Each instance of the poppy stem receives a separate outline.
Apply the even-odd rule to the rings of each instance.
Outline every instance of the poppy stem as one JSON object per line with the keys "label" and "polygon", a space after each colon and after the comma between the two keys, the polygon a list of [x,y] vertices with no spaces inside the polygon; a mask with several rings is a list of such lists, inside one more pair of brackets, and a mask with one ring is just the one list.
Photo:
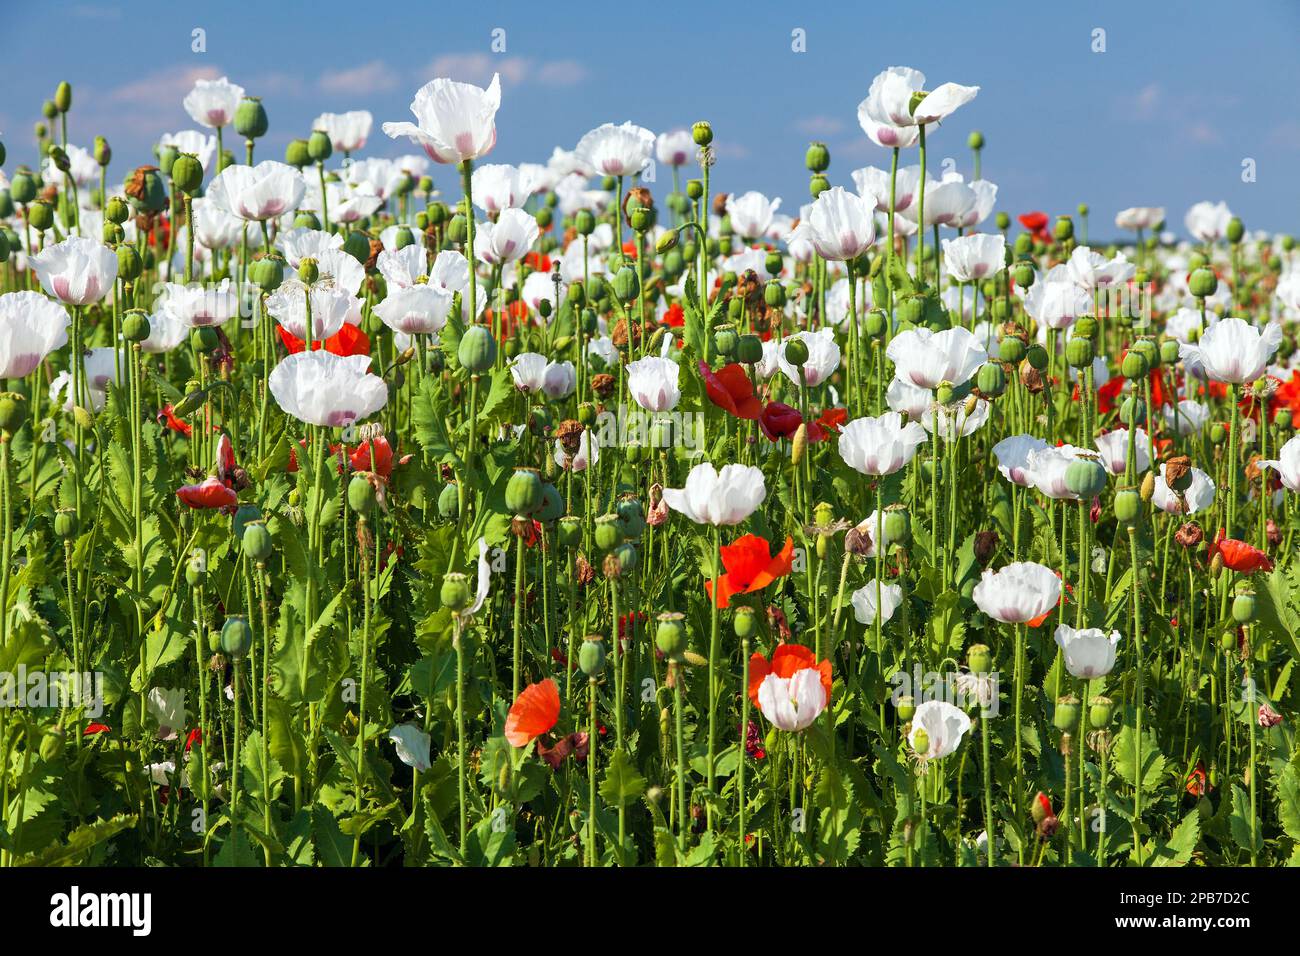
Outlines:
{"label": "poppy stem", "polygon": [[[707,785],[710,793],[714,792],[717,721],[717,684],[716,680],[717,662],[720,654],[719,613],[718,601],[720,574],[720,529],[714,525],[712,537],[712,590],[710,603],[711,623],[708,663],[708,702],[709,720],[707,762]],[[712,833],[713,812],[711,803],[708,809],[708,827]]]}

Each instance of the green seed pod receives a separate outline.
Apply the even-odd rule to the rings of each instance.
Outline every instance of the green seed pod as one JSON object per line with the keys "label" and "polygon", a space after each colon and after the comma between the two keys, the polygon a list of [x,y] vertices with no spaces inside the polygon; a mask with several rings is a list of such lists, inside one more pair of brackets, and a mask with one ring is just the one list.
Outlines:
{"label": "green seed pod", "polygon": [[1065,480],[1067,489],[1073,494],[1084,500],[1088,500],[1098,495],[1106,488],[1108,476],[1104,467],[1097,459],[1085,458],[1076,458],[1066,467]]}
{"label": "green seed pod", "polygon": [[220,340],[214,327],[204,326],[192,330],[190,336],[191,346],[197,351],[205,354],[214,350],[220,344]]}
{"label": "green seed pod", "polygon": [[734,356],[739,344],[739,337],[734,326],[728,324],[719,327],[715,332],[714,341],[717,352],[721,355],[728,358]]}
{"label": "green seed pod", "polygon": [[559,519],[557,538],[560,545],[565,548],[572,550],[578,548],[582,541],[582,520],[575,516],[566,516]]}
{"label": "green seed pod", "polygon": [[185,574],[187,583],[192,587],[200,586],[206,579],[207,572],[205,560],[202,556],[197,554],[191,556],[187,563]]}
{"label": "green seed pod", "polygon": [[309,164],[311,160],[308,148],[308,142],[304,139],[292,139],[286,147],[285,152],[285,163],[300,170]]}
{"label": "green seed pod", "polygon": [[989,646],[982,644],[976,644],[967,649],[967,667],[971,673],[979,674],[988,673],[992,668],[992,656]]}
{"label": "green seed pod", "polygon": [[11,436],[20,428],[27,418],[27,403],[25,397],[18,393],[6,392],[0,394],[0,430]]}
{"label": "green seed pod", "polygon": [[172,165],[171,176],[174,187],[191,196],[195,194],[202,185],[203,173],[202,165],[195,155],[187,153],[180,153]]}
{"label": "green seed pod", "polygon": [[1073,728],[1078,724],[1080,703],[1075,696],[1065,696],[1057,700],[1053,718],[1053,723],[1057,730],[1067,731]]}
{"label": "green seed pod", "polygon": [[579,667],[585,676],[592,677],[598,676],[603,670],[606,656],[606,650],[603,640],[598,636],[592,636],[583,641],[579,649],[578,659]]}
{"label": "green seed pod", "polygon": [[124,191],[134,208],[139,212],[158,213],[167,208],[168,200],[163,175],[158,168],[150,166],[140,166],[127,177]]}
{"label": "green seed pod", "polygon": [[710,145],[713,139],[713,132],[710,124],[706,121],[698,121],[693,124],[692,131],[692,137],[695,144],[701,147],[706,147]]}
{"label": "green seed pod", "polygon": [[22,205],[30,204],[38,194],[38,186],[30,170],[25,167],[20,167],[16,172],[10,184],[10,192],[13,202]]}
{"label": "green seed pod", "polygon": [[783,350],[786,361],[797,368],[801,367],[808,361],[809,353],[807,345],[802,338],[793,337],[785,341]]}
{"label": "green seed pod", "polygon": [[415,244],[415,237],[413,232],[408,226],[399,226],[395,234],[394,241],[395,248],[399,250],[411,245]]}
{"label": "green seed pod", "polygon": [[814,174],[810,179],[809,190],[811,196],[814,200],[831,187],[828,178],[822,174]]}
{"label": "green seed pod", "polygon": [[752,637],[755,633],[757,628],[757,615],[752,607],[743,606],[736,609],[733,619],[733,630],[737,637],[744,639]]}
{"label": "green seed pod", "polygon": [[275,291],[283,283],[285,262],[279,256],[266,256],[253,262],[249,268],[249,276],[262,292],[267,293]]}
{"label": "green seed pod", "polygon": [[687,189],[686,194],[689,200],[696,201],[700,200],[703,195],[703,184],[701,180],[697,179],[690,179],[687,183]]}
{"label": "green seed pod", "polygon": [[367,516],[375,501],[374,490],[369,482],[364,476],[356,475],[348,483],[347,494],[348,504],[351,510],[362,517]]}
{"label": "green seed pod", "polygon": [[757,334],[747,333],[738,337],[735,355],[737,360],[743,364],[752,365],[757,364],[763,360],[763,346],[761,338]]}
{"label": "green seed pod", "polygon": [[1214,272],[1207,268],[1196,268],[1191,273],[1188,280],[1188,290],[1194,297],[1202,299],[1211,297],[1216,293],[1218,286],[1218,279]]}
{"label": "green seed pod", "polygon": [[70,508],[60,508],[55,513],[53,525],[56,536],[66,541],[77,536],[78,526],[76,511]]}
{"label": "green seed pod", "polygon": [[1095,342],[1098,330],[1098,324],[1096,318],[1090,315],[1085,315],[1078,318],[1075,322],[1073,328],[1073,336],[1077,338],[1084,338]]}
{"label": "green seed pod", "polygon": [[27,219],[33,229],[42,232],[49,230],[54,225],[54,209],[50,203],[39,200],[29,204],[27,211]]}
{"label": "green seed pod", "polygon": [[814,173],[821,173],[828,169],[830,162],[830,156],[829,151],[825,144],[820,142],[813,142],[806,151],[805,160],[806,169]]}
{"label": "green seed pod", "polygon": [[0,189],[0,219],[7,219],[13,216],[15,211],[15,205],[12,198],[11,190],[7,189]]}
{"label": "green seed pod", "polygon": [[1092,365],[1095,354],[1095,349],[1090,338],[1074,337],[1067,342],[1065,353],[1067,363],[1074,369],[1085,369]]}
{"label": "green seed pod", "polygon": [[1089,726],[1095,730],[1103,730],[1110,724],[1113,708],[1113,701],[1109,698],[1102,696],[1091,698],[1089,710]]}
{"label": "green seed pod", "polygon": [[1040,345],[1035,343],[1028,346],[1026,350],[1025,356],[1031,367],[1040,372],[1044,371],[1047,367],[1049,359],[1047,351]]}
{"label": "green seed pod", "polygon": [[1006,375],[1002,365],[996,362],[988,362],[979,368],[976,377],[976,386],[981,394],[988,398],[995,398],[1004,393],[1007,383]]}
{"label": "green seed pod", "polygon": [[1252,593],[1245,593],[1235,596],[1232,605],[1232,614],[1233,620],[1240,624],[1245,624],[1254,620],[1256,613],[1256,596]]}
{"label": "green seed pod", "polygon": [[1143,424],[1146,420],[1146,406],[1143,400],[1134,396],[1128,396],[1121,404],[1119,416],[1121,422],[1128,427],[1133,427]]}
{"label": "green seed pod", "polygon": [[322,226],[321,222],[314,212],[307,210],[300,210],[296,215],[293,224],[294,228],[302,228],[321,231]]}
{"label": "green seed pod", "polygon": [[1073,238],[1074,232],[1073,221],[1067,216],[1059,217],[1054,225],[1053,232],[1054,238],[1059,242],[1064,242]]}
{"label": "green seed pod", "polygon": [[302,283],[309,286],[315,284],[319,279],[319,266],[317,260],[312,257],[305,257],[301,259],[297,272],[298,277]]}
{"label": "green seed pod", "polygon": [[1159,363],[1159,350],[1154,340],[1147,338],[1135,340],[1130,347],[1130,352],[1136,352],[1144,357],[1147,361],[1149,368],[1153,369],[1157,367]]}
{"label": "green seed pod", "polygon": [[122,224],[130,217],[130,210],[128,205],[125,200],[120,197],[113,197],[107,203],[105,209],[105,219],[116,224]]}
{"label": "green seed pod", "polygon": [[630,267],[624,266],[617,271],[611,284],[615,295],[621,303],[625,305],[629,304],[636,298],[639,292],[639,281],[636,271]]}
{"label": "green seed pod", "polygon": [[347,253],[359,263],[363,265],[368,261],[370,252],[369,240],[365,233],[353,231],[347,234],[344,240],[343,249]]}
{"label": "green seed pod", "polygon": [[264,563],[270,556],[273,550],[273,542],[272,537],[264,521],[258,519],[247,522],[244,528],[241,540],[241,546],[244,554],[255,563]]}
{"label": "green seed pod", "polygon": [[678,612],[666,612],[659,615],[655,638],[656,647],[668,660],[679,661],[687,646],[687,635],[683,623],[684,615]]}
{"label": "green seed pod", "polygon": [[118,246],[116,250],[116,255],[118,263],[118,277],[128,282],[135,281],[141,274],[143,270],[143,263],[134,245],[123,244]]}
{"label": "green seed pod", "polygon": [[1244,237],[1244,226],[1240,217],[1232,216],[1229,221],[1225,233],[1228,242],[1235,245],[1240,243]]}
{"label": "green seed pod", "polygon": [[504,498],[507,509],[515,514],[531,515],[541,509],[544,503],[544,487],[539,473],[536,469],[526,468],[517,468],[507,482]]}
{"label": "green seed pod", "polygon": [[1179,360],[1180,356],[1180,343],[1174,339],[1168,339],[1160,344],[1160,357],[1161,363],[1167,366],[1176,364]]}
{"label": "green seed pod", "polygon": [[638,563],[639,555],[637,548],[629,542],[624,542],[616,547],[611,553],[620,574],[624,574],[635,569]]}
{"label": "green seed pod", "polygon": [[443,576],[440,592],[440,597],[442,605],[455,613],[463,611],[473,603],[474,595],[466,575],[458,572],[449,572]]}
{"label": "green seed pod", "polygon": [[246,618],[242,616],[233,616],[227,618],[221,630],[220,643],[221,651],[233,660],[242,660],[248,653],[252,644],[252,631]]}
{"label": "green seed pod", "polygon": [[1027,346],[1025,340],[1015,335],[1005,335],[999,343],[999,356],[1002,361],[1018,365],[1027,355]]}
{"label": "green seed pod", "polygon": [[543,485],[543,504],[534,517],[539,521],[548,524],[560,518],[564,512],[564,501],[560,494],[553,484],[548,482]]}
{"label": "green seed pod", "polygon": [[915,699],[911,696],[901,696],[896,703],[896,711],[899,719],[905,722],[911,720],[915,713]]}
{"label": "green seed pod", "polygon": [[496,344],[489,329],[482,325],[475,324],[466,329],[458,345],[457,356],[460,365],[472,373],[482,373],[491,368],[496,361]]}
{"label": "green seed pod", "polygon": [[1016,264],[1013,272],[1013,276],[1016,286],[1021,289],[1027,289],[1033,285],[1036,280],[1036,273],[1032,263],[1028,261],[1021,261]]}
{"label": "green seed pod", "polygon": [[141,342],[148,338],[151,330],[148,314],[140,309],[130,309],[124,315],[122,321],[122,335],[125,340],[132,343]]}
{"label": "green seed pod", "polygon": [[622,529],[617,516],[612,514],[608,514],[597,518],[594,525],[595,541],[597,547],[602,551],[609,552],[616,548],[623,541]]}
{"label": "green seed pod", "polygon": [[640,500],[630,495],[620,498],[616,505],[616,511],[622,530],[623,535],[626,540],[636,540],[640,538],[645,528],[644,512]]}
{"label": "green seed pod", "polygon": [[1113,503],[1116,517],[1118,521],[1125,525],[1131,525],[1136,521],[1140,512],[1142,503],[1139,493],[1132,489],[1124,489],[1116,493]]}
{"label": "green seed pod", "polygon": [[438,515],[445,520],[455,520],[459,514],[459,496],[458,487],[455,482],[449,482],[444,485],[439,494],[438,501]]}
{"label": "green seed pod", "polygon": [[259,138],[265,135],[269,127],[269,119],[260,98],[256,97],[246,96],[237,104],[233,123],[236,133],[246,139],[251,140]]}
{"label": "green seed pod", "polygon": [[61,727],[56,726],[46,729],[42,737],[39,749],[41,759],[47,763],[57,760],[63,753],[66,740],[66,735]]}

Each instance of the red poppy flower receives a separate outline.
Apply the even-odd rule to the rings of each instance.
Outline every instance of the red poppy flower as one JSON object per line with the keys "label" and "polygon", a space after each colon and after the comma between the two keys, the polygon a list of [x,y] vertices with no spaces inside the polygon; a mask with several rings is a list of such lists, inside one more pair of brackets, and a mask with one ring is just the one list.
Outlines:
{"label": "red poppy flower", "polygon": [[728,364],[714,373],[705,362],[699,361],[699,369],[704,381],[707,395],[712,402],[735,417],[748,420],[757,420],[762,412],[762,403],[755,397],[752,383],[744,367],[737,363]]}
{"label": "red poppy flower", "polygon": [[637,257],[637,244],[630,240],[623,243],[622,250],[625,257],[635,260]]}
{"label": "red poppy flower", "polygon": [[393,465],[393,451],[386,437],[380,436],[373,441],[373,453],[370,439],[365,440],[353,450],[349,457],[350,464],[353,470],[372,472],[386,479],[390,477]]}
{"label": "red poppy flower", "polygon": [[192,508],[201,509],[212,509],[235,506],[237,502],[237,494],[216,477],[209,477],[199,484],[183,486],[177,490],[176,495],[184,503]]}
{"label": "red poppy flower", "polygon": [[551,678],[529,685],[522,691],[509,710],[505,725],[505,737],[513,747],[523,747],[540,735],[549,731],[558,720],[561,705],[557,684]]}
{"label": "red poppy flower", "polygon": [[184,749],[187,754],[196,743],[201,743],[202,739],[202,733],[201,729],[196,727],[188,734]]}
{"label": "red poppy flower", "polygon": [[1019,215],[1018,219],[1022,226],[1033,234],[1036,240],[1047,241],[1050,237],[1047,228],[1049,219],[1046,213],[1039,211],[1033,211]]}
{"label": "red poppy flower", "polygon": [[[1097,388],[1097,409],[1099,414],[1106,414],[1112,410],[1118,397],[1122,391],[1125,380],[1122,376],[1116,375],[1102,385]],[[1075,396],[1077,401],[1078,391],[1076,385]]]}
{"label": "red poppy flower", "polygon": [[832,684],[831,664],[829,660],[817,661],[813,651],[801,644],[783,643],[777,646],[773,652],[770,662],[757,651],[750,657],[749,669],[748,696],[757,707],[758,690],[769,673],[787,680],[800,670],[814,669],[819,671],[821,684],[825,692],[828,705],[831,698]]}
{"label": "red poppy flower", "polygon": [[827,408],[816,421],[824,430],[838,434],[841,426],[847,423],[848,419],[847,408]]}
{"label": "red poppy flower", "polygon": [[1273,562],[1266,553],[1240,540],[1226,538],[1225,529],[1220,529],[1209,549],[1208,558],[1212,561],[1216,553],[1222,558],[1223,565],[1233,571],[1247,574],[1261,571],[1270,572],[1273,568]]}
{"label": "red poppy flower", "polygon": [[552,263],[550,257],[543,253],[534,251],[527,253],[524,257],[524,262],[531,270],[545,273],[549,273],[552,268]]}
{"label": "red poppy flower", "polygon": [[[1028,628],[1035,628],[1041,626],[1051,615],[1056,609],[1069,603],[1068,598],[1073,592],[1071,584],[1065,583],[1062,588],[1060,597],[1057,605],[1043,614],[1026,622]],[[1057,578],[1061,577],[1060,571],[1055,571]]]}
{"label": "red poppy flower", "polygon": [[169,429],[189,438],[192,433],[192,426],[175,416],[172,404],[167,404],[160,409],[157,416],[158,422]]}
{"label": "red poppy flower", "polygon": [[647,619],[647,613],[640,611],[634,611],[621,615],[618,624],[618,632],[621,640],[626,640],[629,622],[634,629],[638,624],[644,623]]}
{"label": "red poppy flower", "polygon": [[1290,379],[1280,384],[1273,396],[1274,405],[1273,414],[1282,407],[1287,407],[1295,418],[1300,418],[1300,371],[1293,371]]}
{"label": "red poppy flower", "polygon": [[218,479],[225,483],[230,481],[237,466],[232,443],[229,436],[223,433],[218,440],[216,459],[216,469]]}
{"label": "red poppy flower", "polygon": [[105,724],[97,722],[93,722],[88,724],[84,731],[85,736],[97,735],[97,734],[110,732],[111,728]]}
{"label": "red poppy flower", "polygon": [[[358,326],[345,322],[338,332],[326,339],[313,341],[312,346],[313,351],[323,348],[328,352],[345,357],[355,355],[370,355],[370,343],[368,337]],[[291,355],[305,350],[305,342],[288,332],[281,326],[277,325],[276,330],[281,340]]]}
{"label": "red poppy flower", "polygon": [[1186,785],[1186,791],[1193,796],[1199,798],[1205,795],[1211,788],[1208,780],[1208,776],[1203,760],[1198,762],[1189,775]]}
{"label": "red poppy flower", "polygon": [[677,328],[684,327],[684,308],[678,303],[674,303],[669,306],[661,320],[662,324],[672,328]]}
{"label": "red poppy flower", "polygon": [[[748,533],[732,544],[720,547],[721,559],[727,572],[719,576],[717,604],[718,608],[728,608],[731,595],[758,591],[792,571],[793,540],[789,536],[780,552],[773,557],[770,553],[770,546],[767,539]],[[706,593],[713,597],[713,581],[705,581]]]}

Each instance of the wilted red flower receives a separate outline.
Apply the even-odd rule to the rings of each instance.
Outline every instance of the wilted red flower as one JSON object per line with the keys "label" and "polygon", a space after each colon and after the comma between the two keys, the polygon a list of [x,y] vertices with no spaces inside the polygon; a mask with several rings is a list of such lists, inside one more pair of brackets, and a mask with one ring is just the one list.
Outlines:
{"label": "wilted red flower", "polygon": [[1189,775],[1186,785],[1186,791],[1191,795],[1198,798],[1204,796],[1211,788],[1203,760],[1198,762]]}
{"label": "wilted red flower", "polygon": [[212,509],[236,506],[238,497],[234,491],[216,477],[210,477],[196,485],[185,485],[177,490],[176,495],[180,500],[191,508],[202,509]]}
{"label": "wilted red flower", "polygon": [[86,727],[83,733],[84,736],[96,735],[102,733],[107,733],[112,730],[108,725],[98,722],[91,722]]}
{"label": "wilted red flower", "polygon": [[706,362],[700,361],[699,368],[709,400],[735,417],[748,420],[758,419],[763,410],[762,403],[755,397],[753,385],[743,366],[737,363],[728,364],[716,372],[712,371]]}
{"label": "wilted red flower", "polygon": [[[732,544],[720,547],[720,555],[727,572],[719,576],[717,602],[719,608],[730,607],[730,596],[741,593],[750,593],[760,590],[779,578],[790,573],[792,569],[793,539],[788,536],[784,546],[776,556],[771,556],[769,542],[764,538],[748,533]],[[706,593],[713,597],[713,581],[705,581]]]}
{"label": "wilted red flower", "polygon": [[[802,414],[796,409],[783,403],[774,401],[767,404],[758,418],[760,428],[769,440],[775,442],[782,438],[791,439],[803,422]],[[826,431],[816,422],[811,422],[807,430],[807,438],[810,443],[818,442],[826,438]]]}
{"label": "wilted red flower", "polygon": [[771,674],[784,679],[789,679],[800,670],[813,669],[819,671],[821,684],[825,692],[827,705],[830,701],[833,681],[830,660],[817,661],[815,653],[808,647],[792,643],[781,643],[774,649],[770,662],[758,651],[750,657],[748,692],[749,699],[757,706],[758,691],[766,677]]}
{"label": "wilted red flower", "polygon": [[1264,703],[1258,708],[1257,717],[1259,727],[1267,729],[1282,723],[1282,716],[1277,712],[1268,704]]}
{"label": "wilted red flower", "polygon": [[191,730],[187,737],[184,749],[187,754],[196,743],[201,743],[202,739],[202,730],[197,727]]}

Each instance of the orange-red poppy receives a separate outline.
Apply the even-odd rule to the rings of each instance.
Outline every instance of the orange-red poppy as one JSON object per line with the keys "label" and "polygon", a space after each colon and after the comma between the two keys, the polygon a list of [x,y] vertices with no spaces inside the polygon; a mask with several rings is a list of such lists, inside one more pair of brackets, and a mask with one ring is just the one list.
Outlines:
{"label": "orange-red poppy", "polygon": [[192,426],[175,416],[171,403],[162,407],[158,413],[157,417],[160,424],[164,424],[167,428],[189,438],[192,434]]}
{"label": "orange-red poppy", "polygon": [[832,682],[831,664],[829,660],[817,661],[814,652],[809,648],[795,643],[781,643],[774,649],[770,662],[758,651],[750,657],[749,668],[748,694],[752,702],[757,705],[758,689],[770,673],[787,680],[800,670],[813,669],[819,671],[821,684],[825,692],[828,705],[831,698]]}
{"label": "orange-red poppy", "polygon": [[212,509],[233,507],[238,501],[235,491],[215,477],[209,477],[199,484],[182,486],[176,490],[176,497],[190,507],[198,509]]}
{"label": "orange-red poppy", "polygon": [[391,446],[386,437],[380,436],[373,441],[373,456],[371,440],[364,441],[349,454],[352,470],[372,472],[386,479],[391,475],[393,464],[393,454]]}
{"label": "orange-red poppy", "polygon": [[[788,537],[782,550],[775,556],[770,555],[770,544],[765,538],[748,533],[732,544],[720,547],[721,560],[727,572],[719,576],[717,602],[719,608],[729,608],[731,596],[741,593],[751,593],[759,590],[792,571],[793,539]],[[708,595],[713,598],[713,581],[706,581],[705,588]]]}
{"label": "orange-red poppy", "polygon": [[1220,529],[1209,549],[1208,558],[1212,561],[1216,553],[1220,555],[1224,567],[1236,572],[1249,574],[1258,571],[1270,572],[1273,568],[1273,562],[1266,553],[1240,540],[1226,538],[1225,529]]}
{"label": "orange-red poppy", "polygon": [[1208,775],[1203,761],[1199,761],[1189,775],[1186,785],[1186,791],[1191,795],[1198,798],[1205,795],[1211,788],[1208,779]]}
{"label": "orange-red poppy", "polygon": [[847,409],[831,407],[825,410],[815,422],[825,430],[838,433],[841,426],[847,423],[848,419]]}
{"label": "orange-red poppy", "polygon": [[672,328],[678,328],[683,327],[685,323],[683,307],[678,303],[674,303],[667,308],[661,319],[662,324]]}
{"label": "orange-red poppy", "polygon": [[731,363],[715,372],[702,360],[699,365],[709,400],[737,418],[752,420],[758,419],[762,411],[762,403],[754,394],[753,384],[743,365]]}
{"label": "orange-red poppy", "polygon": [[552,729],[558,720],[561,704],[557,684],[551,678],[529,685],[522,691],[509,710],[505,724],[505,737],[513,747],[523,747],[542,734]]}
{"label": "orange-red poppy", "polygon": [[[323,348],[328,352],[345,357],[355,355],[370,355],[370,343],[368,337],[358,326],[345,322],[338,332],[326,339],[313,341],[312,346],[313,351]],[[281,326],[277,325],[276,330],[281,340],[291,355],[305,350],[305,342],[287,331]]]}

